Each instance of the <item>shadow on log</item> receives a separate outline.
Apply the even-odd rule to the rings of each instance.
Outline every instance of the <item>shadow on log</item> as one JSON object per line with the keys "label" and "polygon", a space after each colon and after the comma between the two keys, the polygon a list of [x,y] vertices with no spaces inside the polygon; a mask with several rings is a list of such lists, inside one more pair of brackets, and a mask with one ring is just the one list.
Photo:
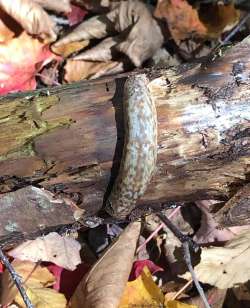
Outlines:
{"label": "shadow on log", "polygon": [[[250,57],[250,39],[247,38],[215,61],[202,65],[198,64],[189,69],[181,68],[176,69],[151,71],[146,72],[150,80],[150,92],[156,103],[158,123],[158,150],[157,167],[152,180],[144,196],[139,200],[138,205],[172,201],[192,201],[215,198],[226,201],[242,186],[249,181],[250,169]],[[14,94],[0,98],[0,191],[4,194],[2,198],[6,198],[6,194],[31,185],[48,190],[60,197],[66,197],[85,210],[86,215],[96,214],[103,205],[103,198],[111,186],[118,171],[123,146],[123,123],[122,94],[125,75],[121,75],[97,80],[30,92]],[[6,222],[1,219],[3,236]],[[0,209],[2,218],[5,210],[4,206]],[[70,217],[64,224],[73,223]]]}

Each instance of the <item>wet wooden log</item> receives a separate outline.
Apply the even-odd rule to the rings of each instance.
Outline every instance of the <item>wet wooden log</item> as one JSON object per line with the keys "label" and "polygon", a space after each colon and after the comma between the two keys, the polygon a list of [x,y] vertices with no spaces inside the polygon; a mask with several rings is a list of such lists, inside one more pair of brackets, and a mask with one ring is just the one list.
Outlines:
{"label": "wet wooden log", "polygon": [[[249,51],[250,39],[246,39],[221,57],[209,63],[194,66],[190,69],[176,69],[151,71],[147,72],[150,82],[150,92],[156,103],[158,122],[158,150],[157,167],[152,180],[144,196],[139,200],[138,205],[172,201],[192,201],[215,198],[225,200],[232,196],[240,186],[249,181],[250,169],[250,56]],[[15,94],[0,98],[0,193],[7,193],[31,185],[46,189],[60,196],[67,197],[85,210],[86,214],[94,214],[102,207],[104,199],[108,194],[119,169],[124,135],[122,110],[124,76],[106,78],[27,93]]]}

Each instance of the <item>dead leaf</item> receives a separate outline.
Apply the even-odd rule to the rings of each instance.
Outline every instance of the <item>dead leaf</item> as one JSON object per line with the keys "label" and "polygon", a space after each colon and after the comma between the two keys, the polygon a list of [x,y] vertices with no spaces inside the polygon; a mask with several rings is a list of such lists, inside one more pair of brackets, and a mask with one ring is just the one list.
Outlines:
{"label": "dead leaf", "polygon": [[145,266],[139,277],[135,280],[128,282],[119,305],[119,308],[131,307],[135,306],[136,307],[159,307],[163,306],[164,300],[164,296],[160,288],[156,285],[148,268]]}
{"label": "dead leaf", "polygon": [[108,307],[111,308],[116,308],[119,303],[128,279],[132,265],[137,243],[140,234],[141,222],[133,222],[124,230],[117,240],[104,254],[93,267],[90,272],[86,275],[78,286],[71,300],[71,308],[87,307],[104,308]]}
{"label": "dead leaf", "polygon": [[74,0],[74,3],[78,4],[76,5],[84,6],[88,11],[92,11],[96,13],[101,13],[105,12],[105,8],[106,10],[112,3],[112,1],[117,1],[115,0]]}
{"label": "dead leaf", "polygon": [[[250,265],[247,261],[250,257],[250,232],[248,231],[236,236],[223,247],[215,247],[203,248],[201,254],[201,260],[199,264],[194,268],[196,274],[198,278],[201,282],[210,284],[215,286],[221,289],[225,289],[230,288],[244,282],[248,281],[250,278]],[[187,273],[182,276],[186,279],[190,279],[190,275],[191,274]]]}
{"label": "dead leaf", "polygon": [[34,240],[30,240],[23,243],[17,247],[8,252],[9,255],[20,260],[27,260],[35,262],[42,261],[46,261],[51,262],[69,270],[75,270],[77,265],[81,263],[81,260],[79,252],[81,248],[80,244],[75,240],[69,237],[63,237],[56,233],[53,232],[43,237],[39,237]]}
{"label": "dead leaf", "polygon": [[137,67],[141,66],[143,62],[151,57],[161,46],[163,44],[164,38],[160,27],[145,4],[140,1],[134,1],[131,0],[127,1],[121,1],[120,5],[117,9],[118,19],[115,24],[115,29],[119,32],[126,30],[130,27],[132,27],[130,31],[125,40],[120,43],[116,46],[116,50],[117,50],[127,55],[134,65]]}
{"label": "dead leaf", "polygon": [[106,75],[116,74],[124,71],[123,63],[118,61],[100,62],[99,62],[72,60],[71,59],[66,62],[65,68],[64,66],[65,71],[65,75],[64,78],[66,82],[73,82],[85,79],[92,79],[97,78],[101,76]]}
{"label": "dead leaf", "polygon": [[[8,41],[13,38],[15,34],[14,32],[15,32],[13,28],[10,29],[9,25],[12,23],[13,23],[13,19],[10,18],[4,11],[0,9],[0,42],[3,43],[7,42]],[[8,27],[7,25],[8,23]]]}
{"label": "dead leaf", "polygon": [[[52,307],[55,308],[62,308],[67,307],[67,302],[63,294],[59,293],[53,289],[45,288],[28,288],[26,291],[27,295],[31,301],[35,308],[50,308]],[[22,308],[26,308],[27,307],[24,303],[20,295],[15,298],[15,302]]]}
{"label": "dead leaf", "polygon": [[32,0],[11,0],[13,1],[0,0],[0,6],[3,10],[17,21],[29,34],[36,35],[43,39],[48,43],[53,41],[56,39],[55,26],[52,20],[49,16],[43,9],[43,8],[36,3]]}
{"label": "dead leaf", "polygon": [[233,238],[235,234],[228,229],[224,229],[218,228],[218,223],[216,223],[214,219],[212,214],[209,211],[210,200],[200,200],[202,201],[197,201],[196,204],[201,211],[202,215],[200,228],[199,229],[196,233],[193,239],[198,243],[200,244],[224,241],[224,242],[229,240]]}
{"label": "dead leaf", "polygon": [[234,5],[232,4],[228,5],[224,5],[220,4],[214,5],[208,4],[210,5],[201,5],[199,11],[199,16],[200,20],[204,25],[207,29],[207,37],[212,38],[218,38],[223,32],[231,30],[238,22],[240,17],[240,11],[235,9]]}
{"label": "dead leaf", "polygon": [[6,43],[0,45],[0,95],[6,94],[9,92],[23,91],[26,90],[32,90],[36,88],[36,84],[35,75],[37,71],[41,69],[44,65],[55,59],[60,58],[55,55],[49,50],[49,46],[30,36],[25,32],[23,30],[22,34],[17,37],[12,39]]}
{"label": "dead leaf", "polygon": [[169,302],[165,303],[165,307],[168,308],[198,308],[198,306],[194,305],[192,305],[180,302],[181,301],[172,300],[174,301],[167,301]]}
{"label": "dead leaf", "polygon": [[70,0],[62,0],[58,1],[50,0],[33,0],[34,2],[47,9],[53,11],[60,13],[67,13],[71,12]]}
{"label": "dead leaf", "polygon": [[111,61],[112,59],[112,55],[111,48],[117,44],[117,43],[122,41],[121,40],[118,35],[117,37],[109,37],[105,39],[100,43],[94,47],[84,52],[79,54],[72,59],[77,60],[79,60],[104,62]]}
{"label": "dead leaf", "polygon": [[157,6],[154,14],[157,18],[166,20],[169,30],[173,38],[177,43],[182,40],[194,37],[202,37],[202,38],[206,35],[207,31],[206,27],[203,25],[199,19],[198,12],[185,0],[158,0]]}
{"label": "dead leaf", "polygon": [[[103,61],[104,57],[106,60],[106,54],[111,54],[111,51],[106,51],[112,47],[116,52],[123,53],[128,56],[128,57],[135,66],[141,66],[142,63],[153,55],[158,48],[160,48],[164,40],[160,27],[152,15],[145,3],[137,0],[135,1],[130,0],[117,3],[111,11],[105,15],[97,16],[91,18],[85,21],[77,27],[69,34],[54,44],[57,47],[74,41],[83,40],[99,39],[104,38],[107,36],[117,36],[117,34],[122,33],[123,35],[123,40],[114,45],[112,43],[110,47],[109,43],[99,54],[98,58],[95,57],[95,61]],[[87,53],[90,54],[91,50]]]}
{"label": "dead leaf", "polygon": [[69,23],[70,26],[73,26],[82,22],[87,13],[87,11],[78,6],[72,5],[71,4],[71,9],[67,16]]}
{"label": "dead leaf", "polygon": [[[61,308],[66,307],[66,300],[63,294],[61,294],[52,289],[46,288],[50,286],[55,282],[55,278],[49,271],[46,267],[42,267],[31,262],[27,261],[13,260],[12,265],[17,273],[21,276],[28,296],[35,307],[43,308],[47,307],[48,308],[53,307],[57,308]],[[2,285],[1,304],[6,305],[10,303],[14,300],[21,307],[26,307],[22,299],[20,294],[17,290],[12,278],[7,270],[5,270],[2,277]]]}
{"label": "dead leaf", "polygon": [[179,301],[174,300],[166,301],[165,297],[161,290],[156,284],[153,279],[150,271],[146,265],[141,272],[140,276],[138,276],[135,280],[127,282],[127,285],[119,305],[119,308],[138,307],[153,307],[158,308],[156,307],[177,308],[198,308],[197,306],[191,305],[186,304]]}
{"label": "dead leaf", "polygon": [[51,48],[54,53],[59,55],[63,57],[64,58],[66,58],[73,53],[80,51],[82,49],[83,49],[89,45],[89,41],[88,40],[82,41],[73,42],[63,45],[61,45],[57,47],[53,45],[52,44],[52,48]]}

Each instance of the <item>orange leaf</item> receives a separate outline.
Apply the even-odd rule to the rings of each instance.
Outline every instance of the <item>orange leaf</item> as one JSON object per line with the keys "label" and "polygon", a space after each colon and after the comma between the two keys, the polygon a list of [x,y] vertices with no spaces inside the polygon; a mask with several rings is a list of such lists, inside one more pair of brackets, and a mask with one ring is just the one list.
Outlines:
{"label": "orange leaf", "polygon": [[48,46],[38,40],[31,37],[26,32],[22,32],[19,36],[11,40],[4,44],[0,44],[0,94],[6,94],[9,92],[14,92],[28,90],[32,90],[36,88],[35,74],[46,64],[50,62],[53,59],[60,59],[50,51]]}
{"label": "orange leaf", "polygon": [[159,0],[154,14],[158,18],[165,19],[167,23],[172,36],[176,42],[182,40],[195,36],[198,37],[204,37],[207,31],[205,26],[201,23],[198,16],[198,12],[190,6],[186,0]]}
{"label": "orange leaf", "polygon": [[228,31],[234,27],[238,22],[240,17],[240,11],[235,9],[234,5],[214,5],[208,4],[210,5],[202,5],[199,10],[199,15],[200,19],[205,26],[206,26],[208,33],[207,35],[211,38],[216,38],[220,36],[223,32]]}

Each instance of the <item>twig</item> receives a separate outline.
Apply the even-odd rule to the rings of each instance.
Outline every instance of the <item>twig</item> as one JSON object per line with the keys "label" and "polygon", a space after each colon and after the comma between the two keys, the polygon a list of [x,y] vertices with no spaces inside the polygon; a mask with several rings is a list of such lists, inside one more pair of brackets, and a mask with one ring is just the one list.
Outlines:
{"label": "twig", "polygon": [[183,293],[186,288],[193,282],[193,279],[189,280],[175,295],[174,293],[174,296],[170,299],[173,300],[174,300],[179,297],[179,295]]}
{"label": "twig", "polygon": [[[138,248],[136,252],[137,252],[137,253],[141,251],[142,249],[154,236],[163,228],[165,224],[163,223],[161,223],[150,235]],[[178,211],[179,213],[179,211],[181,207],[179,205],[177,208],[172,211],[168,217],[169,219],[173,217]]]}
{"label": "twig", "polygon": [[189,243],[190,242],[186,241],[181,245],[183,245],[184,259],[188,268],[188,269],[190,272],[195,285],[200,296],[206,308],[211,308],[211,307],[208,302],[206,296],[202,287],[199,282],[195,273],[191,262],[191,258],[189,248]]}
{"label": "twig", "polygon": [[1,248],[0,249],[0,258],[1,262],[5,265],[6,268],[9,272],[15,284],[21,295],[26,306],[26,307],[30,308],[34,308],[34,307],[31,302],[27,295],[25,290],[23,286],[22,287],[22,282],[20,277],[16,272],[11,264],[7,258],[4,254]]}
{"label": "twig", "polygon": [[190,237],[182,233],[168,218],[161,213],[157,213],[157,215],[164,223],[172,232],[180,241],[180,242],[185,243],[183,242],[188,242],[189,244],[195,252],[198,251],[199,247],[199,245],[194,242]]}

